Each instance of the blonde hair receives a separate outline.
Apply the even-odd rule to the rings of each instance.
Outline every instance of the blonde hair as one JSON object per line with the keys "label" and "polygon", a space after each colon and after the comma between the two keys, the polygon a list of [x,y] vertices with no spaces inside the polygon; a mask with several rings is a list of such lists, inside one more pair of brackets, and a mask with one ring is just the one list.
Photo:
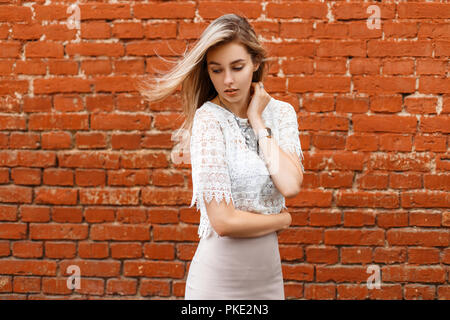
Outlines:
{"label": "blonde hair", "polygon": [[[263,80],[267,73],[266,58],[267,54],[265,49],[260,43],[254,30],[245,17],[235,14],[225,14],[210,23],[203,32],[195,45],[188,53],[184,53],[178,62],[169,61],[176,64],[171,70],[161,76],[137,81],[137,88],[148,102],[158,102],[173,94],[181,83],[182,107],[185,119],[181,127],[175,135],[175,139],[181,141],[181,149],[185,152],[189,152],[190,137],[196,109],[202,106],[204,102],[213,99],[217,93],[207,71],[206,58],[208,50],[232,42],[236,41],[244,46],[251,57],[254,64],[260,64],[258,70],[254,72],[252,81],[258,82]],[[185,133],[189,133],[186,137]]]}

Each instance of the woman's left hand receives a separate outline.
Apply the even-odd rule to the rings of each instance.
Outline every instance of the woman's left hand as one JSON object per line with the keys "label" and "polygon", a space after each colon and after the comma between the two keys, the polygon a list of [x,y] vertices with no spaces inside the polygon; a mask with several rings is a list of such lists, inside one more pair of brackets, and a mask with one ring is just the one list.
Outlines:
{"label": "woman's left hand", "polygon": [[253,92],[253,95],[247,110],[247,115],[249,119],[257,119],[261,117],[264,110],[267,105],[270,101],[271,97],[265,90],[265,89],[260,86],[263,82],[252,82],[250,90]]}
{"label": "woman's left hand", "polygon": [[[282,208],[280,212],[281,213],[285,212],[289,213],[289,211],[283,208]],[[276,232],[278,236],[283,230],[284,229],[280,229],[276,231]]]}

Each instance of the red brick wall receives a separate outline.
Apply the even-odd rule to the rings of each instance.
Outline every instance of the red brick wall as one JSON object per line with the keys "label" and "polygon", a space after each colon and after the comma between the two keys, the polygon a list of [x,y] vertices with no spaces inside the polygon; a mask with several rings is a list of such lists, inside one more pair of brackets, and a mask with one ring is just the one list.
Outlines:
{"label": "red brick wall", "polygon": [[[154,69],[168,66],[155,58],[154,51],[171,59],[195,41],[209,22],[233,8],[248,17],[275,61],[265,82],[269,94],[290,103],[297,109],[306,169],[301,193],[286,201],[294,218],[291,228],[279,235],[287,299],[450,299],[450,194],[449,156],[450,108],[450,3],[422,2],[267,1],[186,1],[126,2],[113,4],[78,1],[81,17],[79,28],[68,28],[68,3],[38,1],[0,0],[0,295],[1,299],[183,298],[188,267],[196,248],[199,214],[189,207],[192,189],[189,164],[173,164],[170,159],[172,132],[181,125],[179,94],[154,105],[142,101],[132,80],[151,75]],[[372,264],[381,268],[381,288],[368,289],[368,269]],[[367,7],[372,4],[380,8],[380,29],[369,29]],[[72,264],[79,267],[81,278],[80,288],[68,289],[67,282]]]}

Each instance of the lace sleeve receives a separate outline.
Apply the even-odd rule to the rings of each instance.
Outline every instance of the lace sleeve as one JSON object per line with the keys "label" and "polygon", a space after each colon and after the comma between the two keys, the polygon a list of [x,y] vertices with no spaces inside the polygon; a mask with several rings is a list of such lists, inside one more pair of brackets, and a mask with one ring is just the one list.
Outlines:
{"label": "lace sleeve", "polygon": [[299,156],[302,172],[304,172],[304,169],[302,161],[304,158],[299,137],[299,132],[298,128],[297,115],[295,110],[293,106],[288,103],[281,105],[280,109],[279,128],[279,145],[282,150],[286,152],[291,152],[295,153]]}
{"label": "lace sleeve", "polygon": [[228,205],[231,199],[232,202],[231,183],[226,156],[225,140],[220,124],[214,115],[204,110],[199,110],[194,117],[190,145],[190,149],[192,173],[193,195],[190,208],[197,202],[197,210],[200,209],[201,215],[200,223],[198,233],[201,238],[208,235],[211,229],[205,206],[205,199],[209,204],[214,196],[217,203],[219,203],[224,199]]}

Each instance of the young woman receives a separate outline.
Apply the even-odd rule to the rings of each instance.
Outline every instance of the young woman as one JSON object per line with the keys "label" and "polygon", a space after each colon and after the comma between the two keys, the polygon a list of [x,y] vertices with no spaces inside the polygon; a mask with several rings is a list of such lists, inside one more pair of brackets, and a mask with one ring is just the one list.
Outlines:
{"label": "young woman", "polygon": [[200,210],[199,243],[189,269],[186,284],[185,299],[284,299],[284,285],[278,243],[277,232],[290,227],[291,217],[285,205],[285,197],[291,197],[299,192],[303,177],[302,153],[295,109],[288,103],[274,99],[264,89],[262,81],[267,71],[265,51],[259,42],[253,29],[245,18],[234,14],[227,14],[215,20],[205,29],[197,43],[172,70],[152,84],[147,82],[140,92],[151,101],[161,100],[170,95],[181,83],[185,118],[183,128],[190,133],[189,145],[192,171],[193,193],[191,208],[197,201],[197,210]]}

